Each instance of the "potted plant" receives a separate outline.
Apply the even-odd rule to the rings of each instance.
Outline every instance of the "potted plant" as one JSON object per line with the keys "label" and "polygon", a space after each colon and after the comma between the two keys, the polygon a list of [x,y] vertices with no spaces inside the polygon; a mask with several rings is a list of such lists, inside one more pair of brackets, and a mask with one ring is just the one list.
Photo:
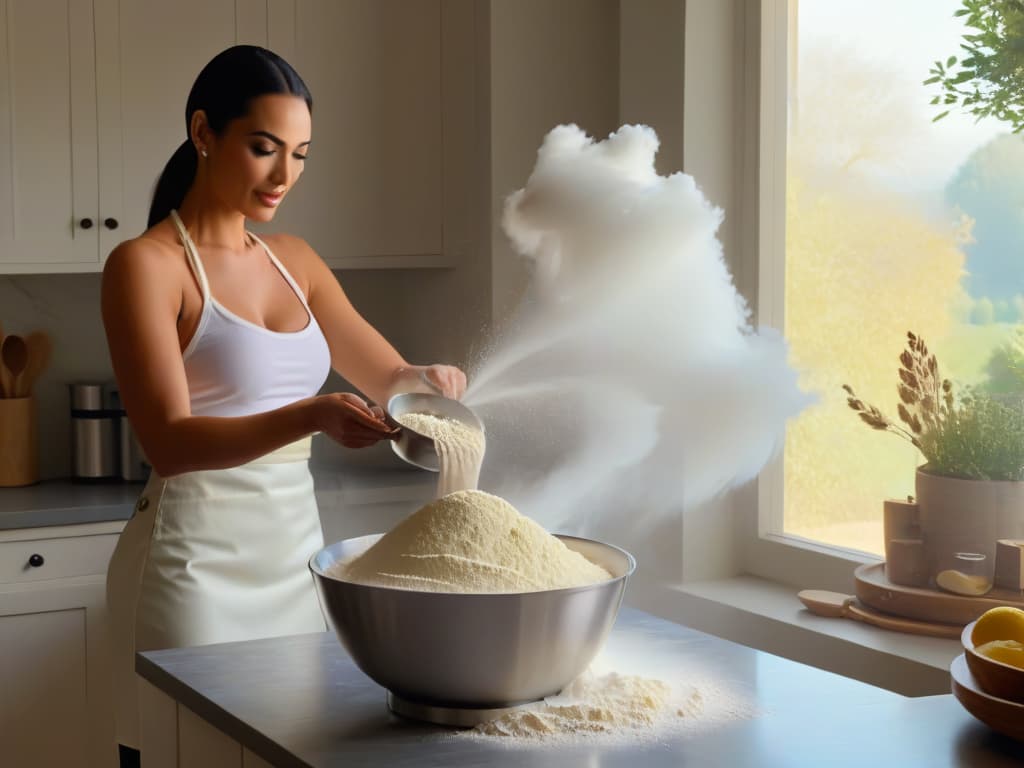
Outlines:
{"label": "potted plant", "polygon": [[849,385],[843,385],[849,406],[870,428],[893,433],[917,446],[925,460],[915,475],[916,506],[909,507],[919,528],[929,581],[943,585],[940,574],[962,572],[965,559],[960,554],[982,555],[988,582],[984,589],[974,589],[969,583],[953,591],[984,592],[990,586],[998,539],[1024,539],[1024,405],[1019,401],[1001,398],[973,389],[958,395],[949,379],[941,378],[935,354],[930,353],[923,339],[908,331],[906,348],[900,355],[897,414],[900,420],[894,421],[876,407],[861,400]]}

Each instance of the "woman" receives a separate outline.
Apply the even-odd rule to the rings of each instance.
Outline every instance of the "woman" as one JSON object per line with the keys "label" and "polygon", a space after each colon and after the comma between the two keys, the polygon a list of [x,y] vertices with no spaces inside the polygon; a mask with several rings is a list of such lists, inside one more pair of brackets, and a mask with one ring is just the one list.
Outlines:
{"label": "woman", "polygon": [[[308,464],[310,435],[319,431],[346,446],[359,449],[390,437],[380,408],[351,393],[317,394],[332,367],[378,404],[395,392],[422,389],[425,382],[448,397],[461,397],[466,376],[454,366],[411,366],[353,308],[331,271],[303,239],[281,234],[261,239],[245,230],[245,219],[268,222],[301,174],[311,139],[311,96],[298,74],[279,56],[256,46],[235,46],[217,55],[199,74],[186,103],[188,138],[174,154],[157,183],[146,233],[115,248],[103,271],[102,312],[114,369],[124,405],[154,471],[112,557],[107,584],[115,653],[118,741],[125,747],[139,747],[134,651],[325,630],[306,560],[323,542]],[[122,747],[122,756],[138,758]]]}

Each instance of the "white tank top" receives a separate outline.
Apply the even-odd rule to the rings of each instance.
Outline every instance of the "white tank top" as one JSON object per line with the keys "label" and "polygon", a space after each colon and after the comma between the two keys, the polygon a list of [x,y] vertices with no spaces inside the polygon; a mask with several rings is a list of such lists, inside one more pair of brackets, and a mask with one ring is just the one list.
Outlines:
{"label": "white tank top", "polygon": [[326,340],[297,284],[264,242],[250,232],[250,236],[263,247],[268,257],[302,303],[308,316],[307,326],[297,332],[276,332],[241,318],[222,305],[211,295],[208,282],[200,257],[177,212],[172,210],[171,216],[201,289],[203,304],[198,326],[183,355],[192,416],[241,416],[268,411],[317,394],[330,372],[330,353]]}

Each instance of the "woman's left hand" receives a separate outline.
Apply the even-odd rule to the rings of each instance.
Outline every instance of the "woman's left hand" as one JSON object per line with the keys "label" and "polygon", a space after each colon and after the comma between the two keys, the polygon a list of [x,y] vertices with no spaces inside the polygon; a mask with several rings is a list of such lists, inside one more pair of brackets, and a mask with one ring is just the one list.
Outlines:
{"label": "woman's left hand", "polygon": [[389,396],[412,392],[432,394],[439,394],[452,399],[460,400],[466,389],[466,374],[455,366],[440,364],[425,366],[410,366],[397,370]]}
{"label": "woman's left hand", "polygon": [[426,383],[446,397],[457,400],[461,398],[467,388],[467,379],[465,373],[460,369],[454,366],[439,364],[423,367],[420,376]]}

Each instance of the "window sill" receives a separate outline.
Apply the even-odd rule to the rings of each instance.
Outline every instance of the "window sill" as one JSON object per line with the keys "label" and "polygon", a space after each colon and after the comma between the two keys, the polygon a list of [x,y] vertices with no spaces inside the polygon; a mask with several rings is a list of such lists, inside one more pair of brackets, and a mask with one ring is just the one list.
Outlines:
{"label": "window sill", "polygon": [[949,664],[962,651],[959,641],[901,633],[870,626],[854,620],[819,617],[804,609],[792,587],[752,576],[730,578],[677,585],[635,583],[631,585],[628,600],[630,604],[659,616],[732,641],[908,696],[923,696],[950,693]]}

